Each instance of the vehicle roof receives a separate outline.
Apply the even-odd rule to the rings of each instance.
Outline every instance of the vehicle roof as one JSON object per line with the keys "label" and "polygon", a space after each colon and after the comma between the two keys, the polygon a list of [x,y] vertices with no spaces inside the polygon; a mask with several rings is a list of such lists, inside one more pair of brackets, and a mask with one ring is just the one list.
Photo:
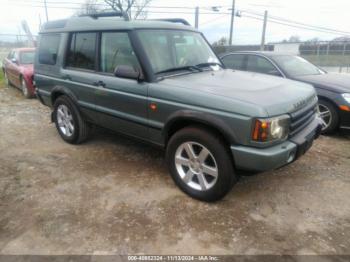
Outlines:
{"label": "vehicle roof", "polygon": [[222,57],[231,54],[251,54],[262,55],[267,57],[272,58],[275,56],[287,55],[288,56],[294,56],[293,54],[287,53],[278,52],[270,51],[236,51],[232,52],[228,52],[221,55],[219,56]]}
{"label": "vehicle roof", "polygon": [[16,48],[11,50],[17,52],[22,52],[35,51],[35,48],[29,47],[24,47],[22,48]]}
{"label": "vehicle roof", "polygon": [[80,17],[72,17],[68,19],[52,21],[45,23],[42,27],[40,33],[59,32],[84,31],[91,31],[114,30],[122,30],[145,29],[173,29],[184,30],[197,31],[195,28],[178,23],[164,21],[148,20],[136,20],[126,21],[119,17],[105,17],[95,18],[87,16]]}

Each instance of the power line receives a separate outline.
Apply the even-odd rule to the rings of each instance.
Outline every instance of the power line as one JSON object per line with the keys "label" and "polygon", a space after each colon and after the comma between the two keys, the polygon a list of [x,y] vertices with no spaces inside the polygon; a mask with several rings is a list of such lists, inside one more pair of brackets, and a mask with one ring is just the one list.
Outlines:
{"label": "power line", "polygon": [[[269,18],[274,18],[272,19],[278,20],[289,23],[298,24],[298,25],[310,27],[318,29],[323,30],[329,31],[342,33],[349,34],[350,34],[350,32],[339,30],[334,29],[326,27],[313,25],[300,22],[293,20],[288,19],[276,16],[273,16],[269,15]],[[242,9],[241,11],[248,13],[254,14],[255,15],[262,16],[264,15],[253,11],[251,11],[247,9]]]}
{"label": "power line", "polygon": [[[350,35],[350,32],[339,30],[334,29],[322,26],[318,26],[300,22],[276,16],[271,16],[270,14],[268,22],[291,27],[312,31],[341,35]],[[194,7],[187,7],[165,6],[147,6],[147,12],[151,14],[174,14],[193,15],[193,12],[184,11],[180,11],[182,9],[187,10],[194,10]],[[81,10],[81,6],[85,3],[71,2],[66,2],[49,0],[47,3],[48,8],[58,9]],[[239,9],[247,14],[243,15],[246,17],[262,21],[263,14],[247,9]],[[29,1],[25,1],[21,6],[42,8],[46,8],[45,7],[43,0],[33,0]],[[227,15],[229,15],[232,13],[224,12],[201,12],[201,14],[210,15],[221,15],[220,19],[221,18]],[[178,11],[154,11],[151,9],[175,9],[180,10]],[[10,3],[7,4],[16,5],[20,2],[25,0],[18,0]],[[96,5],[103,6],[110,9],[110,6],[105,4],[100,4],[96,3]],[[80,7],[76,6],[59,6],[57,5],[69,5],[71,4],[76,5],[80,5]],[[203,9],[210,10],[211,7],[199,6]],[[215,19],[202,23],[205,24],[210,23],[216,20]],[[28,3],[39,3],[36,5],[28,5]]]}
{"label": "power line", "polygon": [[[302,29],[313,31],[317,31],[319,32],[332,34],[346,36],[350,35],[350,32],[348,35],[344,34],[340,34],[337,32],[326,31],[322,30],[314,29],[306,27],[295,25],[285,23],[273,20],[270,19],[268,22],[291,27]],[[263,21],[263,19],[262,18],[248,15],[244,15],[244,17],[245,17],[261,21]]]}

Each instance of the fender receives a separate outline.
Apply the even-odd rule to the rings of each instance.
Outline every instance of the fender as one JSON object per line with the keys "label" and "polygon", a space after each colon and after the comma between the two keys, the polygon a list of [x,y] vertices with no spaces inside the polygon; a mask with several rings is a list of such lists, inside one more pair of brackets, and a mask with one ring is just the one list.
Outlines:
{"label": "fender", "polygon": [[63,86],[56,86],[52,89],[51,93],[51,97],[52,107],[54,103],[54,99],[56,96],[56,94],[60,93],[66,95],[71,99],[73,100],[73,102],[77,104],[78,103],[78,99],[74,93],[68,88]]}
{"label": "fender", "polygon": [[186,122],[191,122],[203,124],[207,126],[211,127],[219,131],[223,135],[226,140],[232,144],[235,144],[237,140],[232,130],[223,120],[218,117],[202,112],[195,111],[189,110],[181,110],[176,112],[169,116],[164,127],[162,131],[162,136],[166,144],[169,138],[169,132],[174,124],[185,121]]}

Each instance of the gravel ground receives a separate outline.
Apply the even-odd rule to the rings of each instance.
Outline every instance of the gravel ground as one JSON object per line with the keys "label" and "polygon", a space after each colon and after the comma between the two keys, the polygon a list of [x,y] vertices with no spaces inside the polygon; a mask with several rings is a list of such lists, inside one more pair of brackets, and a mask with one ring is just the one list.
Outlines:
{"label": "gravel ground", "polygon": [[156,254],[350,254],[350,135],[345,133],[318,139],[310,151],[295,163],[281,169],[252,176],[244,176],[224,200],[211,204],[203,203],[189,198],[174,185],[167,171],[162,152],[150,147],[102,130],[97,131],[87,143],[77,146],[64,143],[49,120],[49,109],[43,106],[36,99],[25,100],[17,89],[0,87],[0,254],[133,254],[137,253]]}

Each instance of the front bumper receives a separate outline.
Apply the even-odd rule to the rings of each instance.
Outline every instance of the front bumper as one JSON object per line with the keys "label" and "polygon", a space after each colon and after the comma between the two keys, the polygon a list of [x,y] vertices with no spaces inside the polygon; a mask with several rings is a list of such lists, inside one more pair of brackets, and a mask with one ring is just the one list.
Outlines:
{"label": "front bumper", "polygon": [[254,171],[265,171],[278,168],[288,164],[294,161],[306,152],[311,147],[314,140],[318,138],[321,132],[321,124],[319,119],[315,118],[306,128],[293,137],[282,143],[268,148],[258,148],[243,146],[238,146],[234,145],[230,147],[233,155],[236,167],[238,169]]}
{"label": "front bumper", "polygon": [[340,113],[340,128],[346,129],[350,129],[350,113],[349,111],[345,111],[341,110],[339,111]]}

